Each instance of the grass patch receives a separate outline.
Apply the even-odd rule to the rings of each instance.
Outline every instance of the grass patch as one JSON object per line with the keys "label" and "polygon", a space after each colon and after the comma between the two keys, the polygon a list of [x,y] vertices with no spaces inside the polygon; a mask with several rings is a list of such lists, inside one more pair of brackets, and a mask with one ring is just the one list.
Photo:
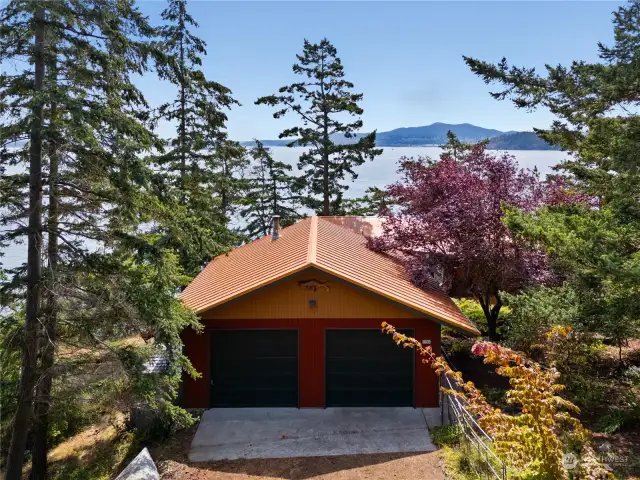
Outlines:
{"label": "grass patch", "polygon": [[[430,429],[432,442],[437,446],[442,448],[442,452],[444,461],[444,468],[448,478],[452,480],[478,480],[490,478],[494,478],[490,468],[484,456],[474,446],[469,444],[465,439],[459,426],[455,425],[444,425],[442,426],[436,426]],[[500,466],[493,466],[499,470]]]}
{"label": "grass patch", "polygon": [[444,425],[440,426],[435,426],[430,429],[431,438],[434,445],[440,447],[457,445],[459,444],[460,436],[461,432],[459,427],[455,425]]}
{"label": "grass patch", "polygon": [[108,480],[116,473],[122,470],[126,464],[136,456],[142,448],[147,437],[145,433],[137,431],[126,431],[122,424],[104,423],[99,425],[95,425],[81,432],[60,444],[49,453],[51,480]]}
{"label": "grass patch", "polygon": [[485,480],[488,478],[493,478],[482,456],[474,448],[466,447],[463,443],[458,445],[452,446],[448,445],[443,448],[444,468],[448,478],[452,480]]}
{"label": "grass patch", "polygon": [[486,477],[486,466],[476,450],[468,447],[467,443],[463,441],[462,432],[459,426],[455,425],[443,425],[430,428],[431,439],[434,444],[442,449],[445,472],[450,480],[479,480]]}
{"label": "grass patch", "polygon": [[141,444],[135,432],[125,432],[113,439],[99,442],[94,445],[88,453],[79,458],[69,457],[59,463],[53,463],[51,479],[56,480],[107,480],[122,469],[128,461],[135,457],[141,448]]}

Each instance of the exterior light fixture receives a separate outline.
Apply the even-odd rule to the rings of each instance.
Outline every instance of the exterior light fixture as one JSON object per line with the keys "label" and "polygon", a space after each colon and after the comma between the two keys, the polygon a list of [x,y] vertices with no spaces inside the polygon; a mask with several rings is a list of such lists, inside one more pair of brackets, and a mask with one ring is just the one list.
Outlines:
{"label": "exterior light fixture", "polygon": [[315,299],[310,299],[308,302],[309,307],[312,308],[312,309],[317,307],[317,303]]}

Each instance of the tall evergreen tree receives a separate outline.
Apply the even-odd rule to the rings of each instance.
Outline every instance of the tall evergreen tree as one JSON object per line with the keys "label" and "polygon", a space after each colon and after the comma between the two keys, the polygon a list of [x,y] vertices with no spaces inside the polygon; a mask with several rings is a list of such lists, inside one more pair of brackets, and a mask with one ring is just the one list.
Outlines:
{"label": "tall evergreen tree", "polygon": [[246,234],[251,238],[255,238],[267,235],[271,233],[273,215],[279,215],[281,225],[285,227],[294,223],[301,216],[299,212],[300,196],[294,192],[298,182],[296,178],[290,175],[293,166],[274,160],[271,154],[260,141],[256,140],[256,145],[249,153],[252,159],[251,170],[247,179],[248,189],[243,201],[244,206],[240,213],[247,223],[245,229]]}
{"label": "tall evergreen tree", "polygon": [[[31,64],[33,69],[6,71],[0,75],[0,147],[0,165],[9,167],[0,179],[0,198],[5,228],[0,234],[0,244],[19,240],[27,235],[29,245],[26,266],[15,269],[2,283],[2,293],[22,300],[26,311],[21,379],[5,478],[20,479],[28,430],[34,427],[33,478],[45,478],[49,408],[60,408],[51,392],[57,381],[53,374],[56,347],[61,344],[96,348],[140,330],[153,330],[156,342],[149,348],[113,347],[126,370],[131,391],[153,400],[161,411],[180,415],[171,404],[183,369],[195,374],[188,361],[180,352],[180,331],[187,326],[197,326],[197,318],[182,306],[174,293],[186,280],[173,252],[166,250],[148,225],[160,225],[179,232],[184,211],[178,201],[157,198],[148,181],[155,175],[143,154],[163,145],[145,125],[149,110],[141,92],[132,84],[131,75],[145,73],[150,55],[158,62],[166,62],[166,56],[149,42],[154,31],[132,3],[113,0],[100,0],[70,3],[14,0],[0,11],[0,62]],[[141,380],[142,364],[154,352],[165,352],[172,360],[170,371],[153,381]],[[47,238],[46,267],[43,273],[42,238]],[[21,227],[27,218],[28,228]],[[34,407],[37,416],[32,424]]]}
{"label": "tall evergreen tree", "polygon": [[387,192],[377,187],[368,187],[363,197],[351,198],[346,199],[341,203],[342,209],[337,215],[358,216],[377,216],[384,215],[393,204],[393,200],[387,195]]}
{"label": "tall evergreen tree", "polygon": [[635,0],[617,9],[613,18],[615,40],[613,46],[599,45],[600,63],[574,62],[569,66],[547,66],[546,75],[540,75],[532,68],[510,67],[505,58],[496,64],[464,57],[469,67],[487,83],[498,83],[506,88],[491,95],[497,99],[510,99],[519,108],[547,108],[559,118],[546,130],[535,130],[540,137],[573,153],[572,157],[558,166],[567,176],[568,186],[592,199],[590,203],[552,206],[534,215],[524,215],[516,211],[511,212],[508,224],[519,234],[545,247],[557,269],[567,276],[566,288],[572,288],[577,302],[576,326],[600,333],[622,346],[628,337],[637,335],[640,331],[640,207],[640,151],[637,146],[640,135],[640,117],[637,113],[640,105],[640,38],[637,33],[640,22],[640,2]]}
{"label": "tall evergreen tree", "polygon": [[225,129],[227,118],[225,111],[239,102],[234,100],[229,89],[218,83],[207,79],[201,69],[202,59],[206,54],[206,44],[190,31],[199,25],[187,12],[187,0],[170,0],[168,6],[161,14],[166,24],[159,29],[161,49],[169,56],[169,62],[159,68],[160,77],[169,81],[177,87],[176,98],[160,106],[157,119],[175,123],[176,132],[165,151],[155,159],[162,169],[157,181],[163,196],[173,197],[184,207],[185,215],[181,221],[185,235],[177,236],[175,231],[165,232],[165,244],[179,253],[181,264],[190,275],[197,274],[205,262],[224,251],[234,242],[234,237],[228,226],[233,201],[239,188],[238,169],[244,165],[244,149],[236,142],[230,141]]}
{"label": "tall evergreen tree", "polygon": [[[447,138],[447,142],[439,147],[443,149],[443,154],[450,158],[457,160],[462,159],[466,153],[472,151],[474,147],[474,144],[465,143],[459,140],[459,138],[450,130],[446,134]],[[488,144],[488,141],[485,141],[484,144]]]}
{"label": "tall evergreen tree", "polygon": [[[58,146],[62,142],[56,130],[60,124],[60,116],[55,98],[50,100],[47,113],[49,126],[48,139],[46,143],[49,167],[48,172],[48,208],[46,222],[47,236],[45,282],[49,287],[45,289],[43,297],[43,318],[39,348],[41,360],[40,370],[41,376],[35,391],[34,414],[34,441],[32,463],[32,478],[40,478],[46,476],[49,426],[48,422],[51,399],[56,336],[57,332],[57,316],[56,277],[58,270],[58,248],[59,210],[58,194],[59,190],[58,177],[60,160],[58,154]],[[54,87],[57,83],[58,69],[55,52],[56,40],[49,35],[46,48],[52,52],[47,63],[47,83]]]}
{"label": "tall evergreen tree", "polygon": [[[310,147],[300,156],[298,168],[303,170],[309,193],[308,206],[325,215],[330,215],[339,210],[343,192],[349,188],[343,182],[348,175],[352,179],[358,178],[354,168],[382,153],[382,149],[375,148],[376,131],[358,137],[357,132],[364,126],[361,117],[363,110],[358,104],[363,99],[363,94],[353,93],[354,84],[344,79],[344,68],[334,46],[326,38],[316,45],[305,39],[302,55],[297,55],[298,63],[293,64],[293,72],[307,78],[303,81],[279,88],[279,93],[259,98],[255,103],[282,107],[272,115],[278,119],[289,113],[294,113],[300,117],[302,125],[287,129],[280,133],[280,138],[296,137],[288,146]],[[343,123],[345,116],[358,117],[351,122]]]}
{"label": "tall evergreen tree", "polygon": [[[18,85],[10,83],[5,74],[0,76],[0,117],[13,114],[17,109],[26,112],[14,128],[8,127],[4,134],[0,133],[0,145],[14,144],[8,136],[23,138],[29,133],[28,171],[29,175],[29,199],[27,212],[28,222],[26,230],[28,241],[26,279],[26,313],[22,356],[23,356],[17,407],[14,417],[12,436],[7,461],[6,476],[8,480],[20,479],[32,409],[33,392],[37,379],[38,331],[41,307],[41,290],[42,270],[40,254],[42,247],[42,168],[44,95],[45,59],[45,7],[38,2],[33,2],[29,9],[24,9],[20,23],[30,23],[30,30],[21,38],[14,32],[8,31],[6,23],[1,30],[3,42],[0,46],[0,63],[11,57],[10,50],[14,48],[24,54],[33,63],[33,72],[23,75],[21,80],[29,85],[32,94],[29,102],[19,98]],[[14,18],[15,13],[8,9],[0,14],[0,18],[10,20]],[[9,186],[14,187],[20,182],[19,178]],[[26,43],[33,38],[32,46]]]}

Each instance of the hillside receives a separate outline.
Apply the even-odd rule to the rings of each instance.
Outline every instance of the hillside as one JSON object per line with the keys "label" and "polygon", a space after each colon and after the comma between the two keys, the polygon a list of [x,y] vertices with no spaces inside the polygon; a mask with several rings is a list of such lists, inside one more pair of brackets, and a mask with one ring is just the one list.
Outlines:
{"label": "hillside", "polygon": [[484,128],[472,125],[467,123],[463,124],[447,124],[439,122],[426,126],[398,128],[387,132],[378,132],[377,144],[383,146],[412,146],[442,144],[447,142],[446,133],[451,130],[462,142],[475,142],[501,135],[505,133],[498,130]]}
{"label": "hillside", "polygon": [[558,146],[552,146],[550,145],[540,138],[533,132],[514,132],[491,138],[488,147],[489,149],[504,150],[559,150]]}
{"label": "hillside", "polygon": [[[466,123],[462,124],[449,124],[438,122],[427,126],[409,127],[400,128],[389,131],[377,133],[377,145],[383,147],[423,146],[444,144],[447,140],[446,135],[448,131],[452,131],[461,141],[471,143],[478,142],[490,138],[489,148],[494,149],[525,150],[550,150],[555,149],[536,136],[534,132],[503,132],[498,130],[485,128]],[[292,140],[282,139],[276,140],[262,140],[265,146],[285,146]],[[364,134],[359,134],[355,137],[348,139],[342,136],[332,136],[334,141],[340,143],[353,143]],[[253,146],[253,141],[241,142],[246,146]]]}

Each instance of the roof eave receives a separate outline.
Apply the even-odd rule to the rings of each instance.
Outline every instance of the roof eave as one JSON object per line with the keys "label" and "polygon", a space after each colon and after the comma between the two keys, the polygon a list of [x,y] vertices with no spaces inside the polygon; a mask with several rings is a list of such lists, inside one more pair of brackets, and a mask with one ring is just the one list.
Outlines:
{"label": "roof eave", "polygon": [[337,277],[350,283],[388,299],[394,302],[427,315],[431,317],[442,324],[462,332],[478,336],[482,333],[476,328],[470,324],[469,326],[443,318],[440,315],[411,303],[390,295],[381,290],[372,287],[324,266],[315,263],[310,265],[329,274]]}
{"label": "roof eave", "polygon": [[203,313],[203,312],[224,304],[264,287],[297,273],[309,267],[311,265],[307,263],[303,265],[295,267],[275,276],[269,278],[262,282],[256,284],[235,294],[225,298],[223,300],[202,306],[192,307],[182,299],[183,303],[197,314]]}
{"label": "roof eave", "polygon": [[254,285],[249,288],[237,293],[218,302],[193,308],[186,304],[186,306],[192,309],[196,314],[200,314],[267,286],[271,284],[309,268],[316,268],[327,273],[366,290],[381,296],[387,299],[424,314],[441,324],[454,329],[460,332],[477,336],[481,334],[476,328],[471,325],[464,325],[460,323],[449,320],[433,312],[388,294],[383,291],[362,283],[348,276],[321,265],[315,262],[309,262],[261,282]]}

